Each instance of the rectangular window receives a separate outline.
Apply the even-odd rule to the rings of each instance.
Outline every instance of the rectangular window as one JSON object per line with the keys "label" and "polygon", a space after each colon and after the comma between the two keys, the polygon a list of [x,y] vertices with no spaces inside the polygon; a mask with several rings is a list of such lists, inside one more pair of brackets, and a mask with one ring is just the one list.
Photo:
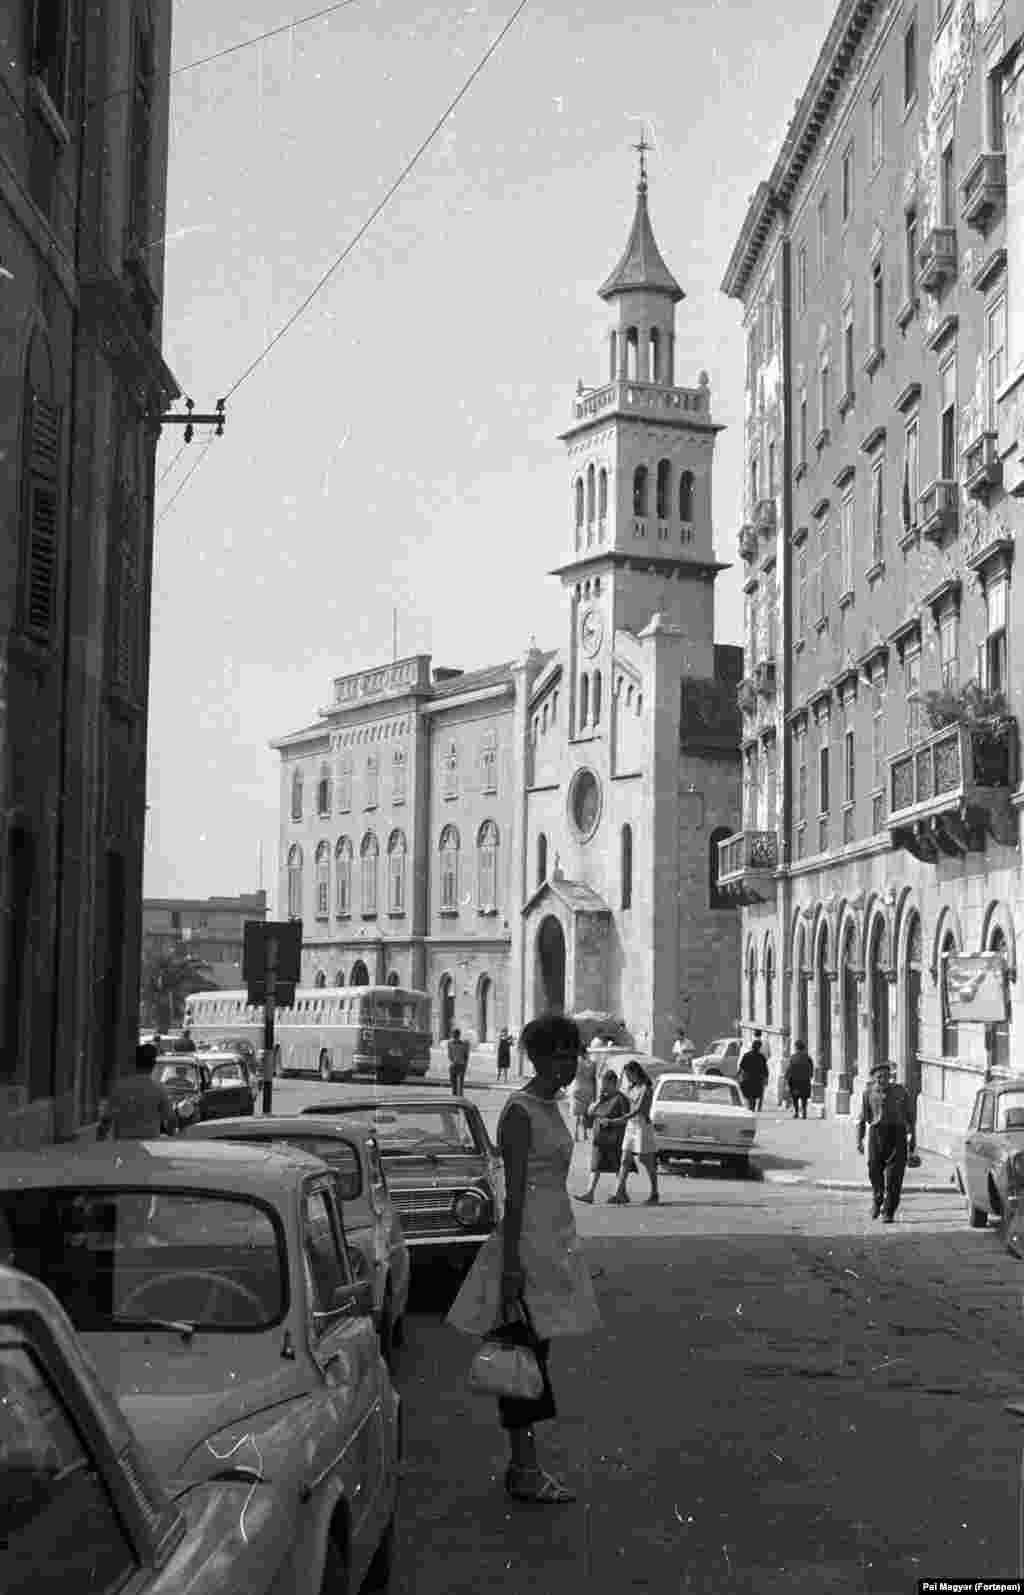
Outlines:
{"label": "rectangular window", "polygon": [[916,17],[909,22],[904,32],[903,59],[903,96],[904,108],[908,108],[913,102],[917,94],[918,67],[917,52],[917,30]]}
{"label": "rectangular window", "polygon": [[878,564],[884,559],[884,458],[879,458],[874,463],[872,469],[871,510],[871,538],[872,564]]}
{"label": "rectangular window", "polygon": [[954,142],[951,136],[941,149],[939,170],[940,225],[949,228],[955,226],[956,208],[954,158]]}
{"label": "rectangular window", "polygon": [[842,376],[844,396],[851,396],[854,390],[854,344],[853,307],[851,302],[843,308],[843,365]]}
{"label": "rectangular window", "polygon": [[959,615],[955,609],[949,609],[941,617],[939,624],[940,668],[942,688],[955,690],[959,684]]}
{"label": "rectangular window", "polygon": [[918,268],[917,252],[918,246],[918,223],[916,211],[912,210],[905,213],[905,292],[907,303],[911,302],[915,296]]}
{"label": "rectangular window", "polygon": [[907,647],[903,660],[904,690],[907,707],[907,740],[909,745],[914,745],[920,739],[921,719],[920,687],[921,683],[921,659],[919,647]]}
{"label": "rectangular window", "polygon": [[871,691],[872,715],[872,773],[873,787],[876,791],[885,787],[885,757],[886,749],[885,726],[885,703],[884,680],[881,674],[877,674],[872,678]]}
{"label": "rectangular window", "polygon": [[802,313],[806,310],[807,300],[807,251],[805,243],[801,243],[798,249],[797,256],[796,289],[797,309],[798,313]]}
{"label": "rectangular window", "polygon": [[853,147],[850,143],[843,152],[841,168],[841,213],[843,223],[848,222],[851,216],[853,200]]}
{"label": "rectangular window", "polygon": [[957,480],[956,391],[956,358],[955,353],[944,364],[940,371],[940,414],[939,421],[940,443],[940,479],[951,482]]}
{"label": "rectangular window", "polygon": [[1005,146],[1003,87],[1001,71],[997,70],[987,74],[987,104],[989,149],[994,152],[1002,152]]}
{"label": "rectangular window", "polygon": [[750,460],[750,493],[751,507],[755,506],[759,498],[759,462],[756,453]]}
{"label": "rectangular window", "polygon": [[805,822],[807,818],[807,737],[806,730],[802,730],[797,735],[798,771],[798,794],[797,815],[799,823]]}
{"label": "rectangular window", "polygon": [[379,800],[379,762],[377,753],[372,753],[367,756],[365,784],[365,800],[364,807],[369,808],[376,807]]}
{"label": "rectangular window", "polygon": [[870,105],[870,121],[871,163],[872,171],[877,171],[882,163],[884,151],[883,85],[879,83],[872,95]]}
{"label": "rectangular window", "polygon": [[871,343],[873,351],[881,351],[884,347],[884,276],[882,261],[877,259],[872,263],[871,282]]}
{"label": "rectangular window", "polygon": [[339,763],[337,787],[339,812],[350,812],[352,805],[352,786],[353,768],[351,755],[344,755]]}
{"label": "rectangular window", "polygon": [[855,734],[853,729],[847,729],[844,738],[844,800],[848,803],[854,802],[856,789],[855,782],[855,761],[856,757]]}
{"label": "rectangular window", "polygon": [[827,358],[822,361],[819,372],[820,419],[822,429],[827,428],[830,410],[830,373],[829,364]]}
{"label": "rectangular window", "polygon": [[830,767],[829,762],[830,750],[827,745],[819,748],[819,813],[823,815],[828,813],[830,809]]}
{"label": "rectangular window", "polygon": [[1007,632],[1008,582],[1003,578],[989,584],[986,590],[986,637],[982,648],[981,667],[981,685],[993,692],[1005,692],[1008,684]]}
{"label": "rectangular window", "polygon": [[769,498],[774,498],[776,490],[775,466],[776,462],[776,446],[774,440],[770,440],[768,445],[767,456],[767,469],[768,479],[767,488]]}
{"label": "rectangular window", "polygon": [[799,548],[797,564],[798,572],[796,622],[796,636],[798,640],[803,640],[806,631],[808,571],[807,566],[807,554],[806,545]]}
{"label": "rectangular window", "polygon": [[853,564],[854,534],[854,497],[851,491],[844,495],[841,506],[840,520],[841,568],[842,590],[844,594],[852,592],[854,587]]}
{"label": "rectangular window", "polygon": [[774,831],[777,821],[777,767],[775,742],[771,741],[767,745],[765,750],[766,772],[766,828]]}
{"label": "rectangular window", "polygon": [[905,432],[904,472],[902,514],[903,527],[905,532],[917,524],[918,500],[920,490],[919,467],[919,419],[915,416],[906,424]]}
{"label": "rectangular window", "polygon": [[828,196],[826,192],[820,197],[817,209],[818,249],[818,262],[819,272],[825,273],[828,263]]}
{"label": "rectangular window", "polygon": [[1006,297],[1001,297],[986,310],[987,429],[994,432],[997,428],[996,396],[1006,376]]}
{"label": "rectangular window", "polygon": [[827,518],[821,523],[820,531],[818,571],[816,583],[817,591],[817,603],[814,617],[815,621],[824,620],[828,613],[828,586],[830,542],[830,526]]}
{"label": "rectangular window", "polygon": [[799,416],[799,463],[806,464],[808,456],[808,427],[806,394],[802,394],[800,399]]}

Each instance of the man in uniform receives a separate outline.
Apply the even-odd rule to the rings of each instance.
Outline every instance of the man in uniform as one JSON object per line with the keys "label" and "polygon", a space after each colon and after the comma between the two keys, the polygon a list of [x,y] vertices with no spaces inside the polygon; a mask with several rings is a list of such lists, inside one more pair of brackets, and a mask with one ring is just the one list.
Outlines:
{"label": "man in uniform", "polygon": [[905,1087],[891,1080],[889,1063],[881,1062],[873,1066],[868,1087],[863,1094],[857,1129],[857,1150],[863,1153],[866,1130],[868,1138],[868,1170],[873,1192],[871,1215],[873,1219],[882,1214],[884,1224],[892,1223],[899,1204],[908,1156],[914,1153],[916,1145],[916,1111],[913,1099]]}

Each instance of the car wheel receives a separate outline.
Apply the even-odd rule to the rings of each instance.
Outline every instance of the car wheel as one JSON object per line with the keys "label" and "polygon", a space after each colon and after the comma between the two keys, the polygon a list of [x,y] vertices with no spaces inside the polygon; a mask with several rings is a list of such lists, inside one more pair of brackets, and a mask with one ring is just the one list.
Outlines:
{"label": "car wheel", "polygon": [[331,1078],[331,1069],[330,1056],[325,1050],[320,1056],[318,1070],[319,1079],[324,1083],[329,1083]]}
{"label": "car wheel", "polygon": [[362,1587],[363,1595],[383,1595],[389,1588],[394,1561],[395,1524],[392,1517],[378,1545],[366,1574]]}
{"label": "car wheel", "polygon": [[972,1229],[981,1229],[987,1227],[989,1215],[986,1209],[975,1206],[972,1202],[968,1201],[968,1210],[969,1224]]}

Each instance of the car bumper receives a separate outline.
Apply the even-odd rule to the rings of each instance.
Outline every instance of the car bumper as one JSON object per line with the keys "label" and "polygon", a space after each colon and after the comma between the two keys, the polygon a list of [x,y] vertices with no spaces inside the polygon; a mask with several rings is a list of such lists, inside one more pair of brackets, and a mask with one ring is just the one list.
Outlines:
{"label": "car bumper", "polygon": [[742,1139],[728,1140],[716,1137],[675,1136],[655,1131],[655,1142],[656,1152],[683,1155],[702,1154],[710,1156],[727,1156],[746,1155],[755,1149],[755,1139]]}
{"label": "car bumper", "polygon": [[438,1235],[423,1236],[405,1235],[411,1264],[414,1268],[442,1261],[468,1266],[489,1237],[488,1233],[475,1232],[471,1234],[442,1236]]}

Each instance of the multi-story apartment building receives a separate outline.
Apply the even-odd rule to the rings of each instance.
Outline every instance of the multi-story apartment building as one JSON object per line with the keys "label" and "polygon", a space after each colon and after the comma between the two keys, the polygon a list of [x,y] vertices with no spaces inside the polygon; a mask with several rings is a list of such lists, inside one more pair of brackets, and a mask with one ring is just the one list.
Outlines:
{"label": "multi-story apartment building", "polygon": [[[949,1152],[966,1123],[980,1074],[1011,1063],[1024,1016],[1017,979],[1017,941],[1023,927],[1017,727],[1024,704],[1020,583],[1012,562],[1024,482],[1012,407],[1024,357],[1021,227],[1006,181],[1020,137],[1012,110],[1021,28],[1001,7],[962,0],[842,0],[769,177],[753,197],[722,286],[742,303],[747,339],[744,523],[738,540],[745,569],[744,827],[722,846],[721,884],[743,903],[743,1022],[778,1035],[777,1056],[802,1036],[815,1059],[815,1095],[831,1112],[847,1112],[872,1063],[884,1057],[917,1093],[923,1143]],[[946,954],[984,951],[1002,955],[1010,1000],[1006,1025],[951,1024],[945,989]]]}
{"label": "multi-story apartment building", "polygon": [[281,756],[281,907],[303,921],[305,982],[395,981],[430,991],[439,1035],[455,1022],[482,1041],[546,1008],[606,1012],[624,1018],[639,1043],[665,1053],[680,1022],[701,1042],[734,1025],[739,952],[738,910],[717,890],[718,843],[739,819],[739,721],[734,692],[742,666],[741,651],[714,642],[714,556],[711,484],[716,427],[705,373],[692,388],[676,385],[675,310],[683,295],[654,242],[642,171],[632,229],[623,258],[600,291],[610,310],[605,383],[577,391],[564,441],[569,456],[568,535],[555,543],[567,614],[563,646],[480,671],[431,670],[427,655],[336,679],[330,701],[314,723],[274,744]]}
{"label": "multi-story apartment building", "polygon": [[143,959],[149,954],[168,954],[184,946],[193,957],[207,964],[211,979],[222,989],[237,989],[243,985],[244,928],[246,921],[265,921],[267,913],[267,894],[263,890],[232,897],[144,899],[142,906]]}
{"label": "multi-story apartment building", "polygon": [[110,1072],[131,1057],[138,1005],[154,456],[159,417],[178,390],[159,353],[172,0],[122,0],[100,7],[77,0],[16,0],[0,12],[0,561],[0,1142],[32,1143],[70,1135],[91,1119]]}

